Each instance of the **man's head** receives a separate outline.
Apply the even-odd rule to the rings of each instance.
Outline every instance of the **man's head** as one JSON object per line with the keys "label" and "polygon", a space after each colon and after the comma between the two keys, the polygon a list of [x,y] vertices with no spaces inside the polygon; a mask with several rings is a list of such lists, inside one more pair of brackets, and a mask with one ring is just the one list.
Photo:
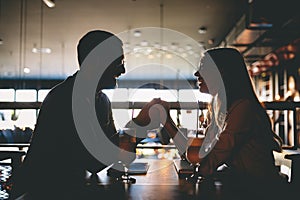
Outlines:
{"label": "man's head", "polygon": [[[78,60],[80,67],[84,61],[84,60],[93,49],[103,42],[111,37],[113,37],[118,41],[115,43],[116,47],[116,48],[120,48],[121,52],[123,52],[122,45],[123,45],[122,41],[113,34],[112,33],[100,30],[94,30],[87,33],[80,39],[77,48]],[[105,67],[104,72],[101,77],[99,83],[98,89],[105,89],[114,88],[116,85],[116,78],[122,74],[123,73],[125,73],[124,62],[124,55],[122,54],[121,56],[117,58],[108,66],[96,66],[99,67]],[[105,55],[99,55],[99,57],[103,56]]]}

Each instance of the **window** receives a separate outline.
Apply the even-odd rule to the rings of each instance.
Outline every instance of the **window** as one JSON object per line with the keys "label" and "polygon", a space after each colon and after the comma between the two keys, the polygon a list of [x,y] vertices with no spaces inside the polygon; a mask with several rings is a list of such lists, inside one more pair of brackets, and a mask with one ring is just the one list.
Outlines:
{"label": "window", "polygon": [[13,89],[0,89],[0,101],[3,102],[13,102],[14,100],[15,90]]}
{"label": "window", "polygon": [[37,99],[37,91],[32,89],[33,90],[27,89],[19,89],[21,90],[16,90],[16,101],[19,102],[35,102]]}
{"label": "window", "polygon": [[38,91],[38,99],[36,99],[40,102],[44,101],[45,97],[46,97],[50,90],[48,89],[42,89]]}

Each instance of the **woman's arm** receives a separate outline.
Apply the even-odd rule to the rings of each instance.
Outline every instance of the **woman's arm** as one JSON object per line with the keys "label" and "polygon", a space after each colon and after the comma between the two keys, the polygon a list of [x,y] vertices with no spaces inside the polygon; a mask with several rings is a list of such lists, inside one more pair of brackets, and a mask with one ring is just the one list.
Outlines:
{"label": "woman's arm", "polygon": [[167,131],[169,135],[172,139],[175,145],[179,152],[180,156],[183,156],[188,146],[188,139],[177,127],[174,122],[170,117],[166,122],[165,121],[164,127]]}

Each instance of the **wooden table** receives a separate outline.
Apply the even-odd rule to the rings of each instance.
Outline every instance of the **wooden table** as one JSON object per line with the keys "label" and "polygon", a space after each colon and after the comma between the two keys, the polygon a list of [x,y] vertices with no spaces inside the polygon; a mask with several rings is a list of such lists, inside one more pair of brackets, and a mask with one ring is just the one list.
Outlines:
{"label": "wooden table", "polygon": [[[244,184],[248,180],[243,180],[239,183],[240,187],[234,190],[228,189],[227,185],[216,179],[203,181],[202,183],[197,184],[189,182],[184,179],[179,179],[172,160],[139,159],[134,162],[148,162],[150,165],[149,169],[146,175],[131,175],[136,179],[136,183],[132,184],[124,183],[121,181],[107,175],[107,168],[98,173],[94,180],[88,179],[88,183],[83,190],[76,191],[76,188],[72,193],[73,197],[69,198],[61,197],[60,195],[55,193],[55,187],[63,187],[63,185],[59,185],[59,178],[58,180],[58,184],[53,187],[54,199],[65,200],[65,199],[80,200],[84,199],[91,200],[107,199],[118,200],[192,200],[196,199],[201,200],[265,200],[263,199],[281,200],[286,199],[291,200],[293,194],[287,194],[282,191],[277,190],[281,196],[274,196],[270,190],[261,196],[257,194],[253,195],[253,188],[246,188],[249,190],[238,190],[243,188]],[[25,195],[24,200],[31,200],[33,199]]]}
{"label": "wooden table", "polygon": [[[200,190],[204,189],[189,183],[183,179],[179,179],[172,160],[139,159],[134,162],[148,162],[150,165],[148,171],[146,175],[130,175],[136,179],[136,183],[132,184],[123,183],[122,181],[117,181],[115,178],[107,176],[107,170],[105,169],[98,173],[99,182],[95,185],[91,184],[90,186],[94,192],[90,197],[95,195],[95,200],[97,196],[106,196],[111,198],[109,199],[128,199],[132,200],[151,199],[155,200],[158,199],[172,200],[177,199],[194,199],[195,197],[204,196],[211,192],[211,189],[209,192]],[[217,192],[213,191],[214,195],[218,195]],[[209,199],[218,199],[217,196]]]}
{"label": "wooden table", "polygon": [[91,192],[87,194],[87,199],[99,199],[104,196],[108,199],[145,200],[175,200],[182,199],[187,200],[191,199],[212,200],[229,200],[260,199],[258,198],[253,198],[251,194],[238,191],[227,190],[219,180],[206,181],[199,184],[189,182],[184,179],[180,179],[176,171],[172,160],[139,159],[134,162],[148,162],[150,165],[149,169],[146,175],[131,175],[136,179],[136,183],[132,184],[129,184],[118,181],[114,178],[107,176],[107,172],[105,169],[97,174],[99,179],[99,183],[91,183],[89,186]]}

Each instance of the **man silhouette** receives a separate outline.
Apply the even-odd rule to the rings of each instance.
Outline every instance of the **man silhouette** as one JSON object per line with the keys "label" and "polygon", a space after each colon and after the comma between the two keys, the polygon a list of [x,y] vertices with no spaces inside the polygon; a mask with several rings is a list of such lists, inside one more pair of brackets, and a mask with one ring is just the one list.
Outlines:
{"label": "man silhouette", "polygon": [[[108,166],[107,164],[100,161],[93,156],[86,148],[80,139],[74,122],[72,106],[73,91],[76,78],[82,69],[82,66],[86,67],[100,68],[104,71],[96,88],[95,97],[95,106],[97,117],[104,134],[113,144],[118,145],[118,135],[114,124],[110,100],[102,91],[102,89],[114,88],[118,77],[125,72],[124,63],[124,58],[122,46],[122,41],[111,33],[99,30],[87,32],[80,40],[77,47],[78,59],[80,69],[61,83],[52,88],[42,104],[34,131],[29,149],[23,163],[20,168],[12,177],[13,188],[11,198],[17,197],[23,194],[29,199],[69,199],[80,198],[81,192],[84,191],[86,180],[86,171],[90,171],[94,174]],[[98,45],[114,36],[114,44],[116,49],[123,53],[107,66],[98,66],[97,63],[91,63],[96,66],[83,65],[84,60]],[[149,114],[149,110],[151,106],[158,102],[158,100],[153,100],[145,106],[134,121],[136,125],[146,126],[150,121]],[[104,56],[96,54],[100,57]],[[87,97],[80,97],[84,99]],[[105,154],[106,152],[100,152]]]}

